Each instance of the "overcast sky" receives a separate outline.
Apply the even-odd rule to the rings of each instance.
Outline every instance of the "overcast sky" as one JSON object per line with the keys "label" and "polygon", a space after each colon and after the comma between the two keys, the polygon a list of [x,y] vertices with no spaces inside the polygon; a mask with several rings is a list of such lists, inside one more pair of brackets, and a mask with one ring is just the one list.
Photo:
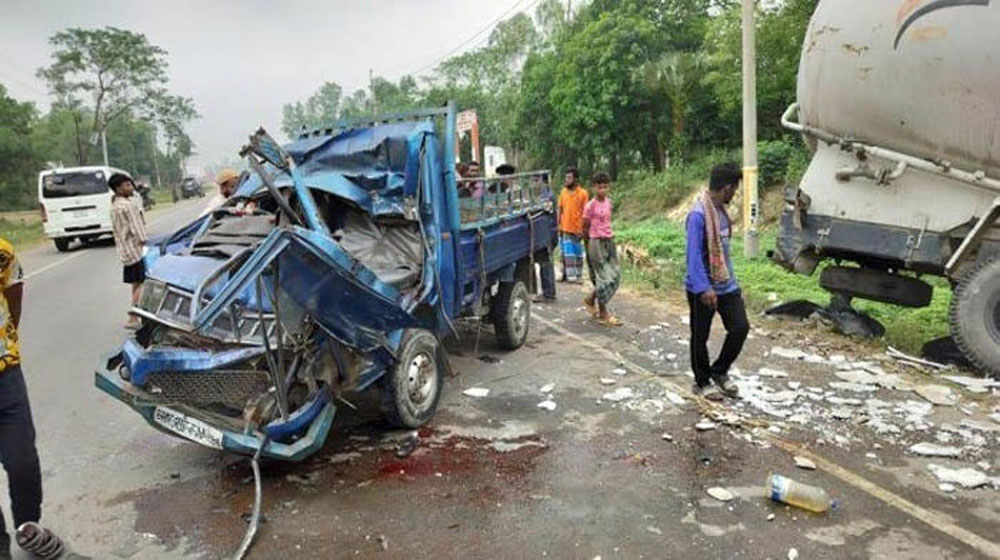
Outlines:
{"label": "overcast sky", "polygon": [[[188,127],[199,154],[194,165],[232,158],[249,135],[259,124],[278,134],[282,104],[306,98],[325,81],[336,81],[347,93],[367,85],[369,69],[391,79],[423,69],[472,37],[478,31],[515,5],[518,9],[536,4],[529,0],[360,0],[204,1],[172,0],[164,2],[111,0],[97,1],[57,0],[0,0],[0,80],[18,100],[32,100],[47,108],[48,100],[45,84],[35,77],[36,69],[49,63],[51,51],[47,38],[62,28],[116,26],[145,34],[152,43],[168,50],[170,90],[193,99],[202,117]],[[485,32],[460,50],[483,44],[488,36]]]}

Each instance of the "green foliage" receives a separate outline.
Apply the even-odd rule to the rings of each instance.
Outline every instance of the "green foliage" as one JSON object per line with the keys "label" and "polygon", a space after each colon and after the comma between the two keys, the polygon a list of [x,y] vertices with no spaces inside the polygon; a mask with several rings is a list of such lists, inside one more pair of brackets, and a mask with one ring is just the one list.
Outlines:
{"label": "green foliage", "polygon": [[787,173],[789,163],[794,150],[792,146],[783,140],[758,142],[758,156],[759,184],[763,187],[773,186],[784,181]]}
{"label": "green foliage", "polygon": [[39,155],[33,148],[30,142],[25,141],[30,134],[37,120],[37,112],[33,104],[19,102],[7,96],[5,88],[0,84],[0,199],[3,207],[12,208],[27,207],[33,198],[35,183],[32,179],[32,173],[37,171],[40,161]]}
{"label": "green foliage", "polygon": [[724,150],[712,150],[694,157],[686,164],[673,166],[660,173],[656,173],[645,170],[629,171],[622,175],[613,187],[612,197],[615,202],[616,216],[621,219],[636,220],[663,216],[674,208],[701,185],[706,184],[711,167],[718,162],[734,159],[734,153]]}

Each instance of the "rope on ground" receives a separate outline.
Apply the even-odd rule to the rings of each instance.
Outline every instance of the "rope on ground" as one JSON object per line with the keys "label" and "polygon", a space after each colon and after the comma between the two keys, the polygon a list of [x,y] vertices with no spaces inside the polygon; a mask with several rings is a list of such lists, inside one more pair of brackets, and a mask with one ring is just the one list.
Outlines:
{"label": "rope on ground", "polygon": [[261,480],[259,462],[262,452],[269,442],[269,437],[265,435],[262,440],[260,446],[251,459],[251,464],[253,472],[255,485],[255,500],[250,521],[249,526],[240,546],[234,557],[234,560],[242,560],[248,551],[253,542],[259,527],[262,496]]}

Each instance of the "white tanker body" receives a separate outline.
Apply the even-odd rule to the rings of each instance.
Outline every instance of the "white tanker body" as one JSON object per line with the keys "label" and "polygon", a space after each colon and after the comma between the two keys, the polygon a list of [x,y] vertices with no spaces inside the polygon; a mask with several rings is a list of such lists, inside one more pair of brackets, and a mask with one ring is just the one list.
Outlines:
{"label": "white tanker body", "polygon": [[929,304],[932,289],[912,272],[948,276],[955,287],[951,310],[952,333],[961,350],[982,370],[1000,377],[1000,82],[1000,0],[821,0],[806,34],[799,68],[797,102],[784,114],[784,125],[802,133],[815,153],[797,191],[789,193],[774,259],[796,272],[812,274],[823,259],[853,262],[861,267],[826,267],[819,280],[825,288],[843,295],[918,307]]}

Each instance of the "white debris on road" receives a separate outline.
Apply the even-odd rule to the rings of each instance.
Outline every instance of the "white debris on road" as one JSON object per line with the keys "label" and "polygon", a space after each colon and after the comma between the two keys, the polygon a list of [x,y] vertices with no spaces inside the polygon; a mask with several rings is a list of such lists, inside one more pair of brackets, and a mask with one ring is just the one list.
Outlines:
{"label": "white debris on road", "polygon": [[717,427],[715,423],[708,419],[703,419],[696,423],[694,428],[700,431],[706,431],[713,430]]}
{"label": "white debris on road", "polygon": [[600,384],[605,386],[610,385],[614,385],[617,381],[611,378],[610,378],[601,377],[599,380]]}
{"label": "white debris on road", "polygon": [[[992,480],[983,472],[967,467],[956,469],[952,469],[934,464],[929,464],[927,468],[937,478],[940,483],[948,483],[960,485],[964,488],[977,488],[985,485]],[[999,484],[995,478],[992,482],[995,485]]]}
{"label": "white debris on road", "polygon": [[549,399],[542,402],[538,403],[537,407],[549,411],[554,411],[557,407],[557,403]]}
{"label": "white debris on road", "polygon": [[922,442],[910,446],[909,451],[915,454],[928,457],[943,457],[956,458],[960,456],[962,451],[960,448],[940,445],[928,442]]}
{"label": "white debris on road", "polygon": [[488,396],[491,390],[487,388],[476,387],[472,387],[463,391],[463,394],[470,397],[479,398],[483,398]]}
{"label": "white debris on road", "polygon": [[726,502],[733,500],[735,496],[731,492],[724,488],[720,487],[712,487],[705,490],[709,495],[719,501]]}
{"label": "white debris on road", "polygon": [[811,460],[805,457],[795,456],[793,459],[796,466],[808,470],[815,470],[817,467],[815,463]]}
{"label": "white debris on road", "polygon": [[551,393],[554,389],[555,388],[555,384],[554,383],[550,383],[541,387],[540,390],[541,393]]}
{"label": "white debris on road", "polygon": [[948,387],[940,385],[929,385],[920,385],[915,388],[915,392],[926,400],[935,405],[942,406],[954,406],[958,401],[957,395]]}
{"label": "white debris on road", "polygon": [[621,387],[610,393],[605,393],[602,397],[603,400],[614,402],[620,402],[624,400],[634,398],[635,394],[634,390],[630,387]]}

